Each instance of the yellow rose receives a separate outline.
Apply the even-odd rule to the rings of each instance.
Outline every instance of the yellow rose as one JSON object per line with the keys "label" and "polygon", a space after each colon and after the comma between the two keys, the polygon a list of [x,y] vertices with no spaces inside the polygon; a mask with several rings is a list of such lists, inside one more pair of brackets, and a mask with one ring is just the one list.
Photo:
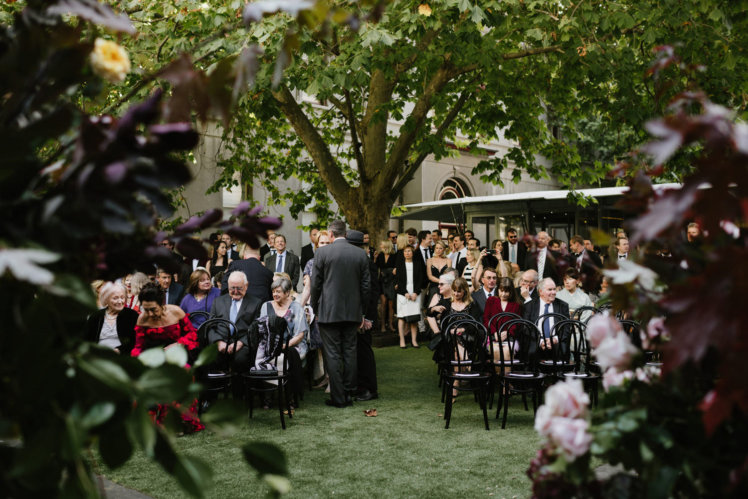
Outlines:
{"label": "yellow rose", "polygon": [[432,12],[432,11],[431,7],[427,4],[423,3],[425,4],[420,4],[418,7],[418,13],[421,15],[426,16],[430,16]]}
{"label": "yellow rose", "polygon": [[97,38],[90,56],[92,67],[96,74],[105,79],[115,83],[123,82],[132,67],[128,56],[124,49],[115,42]]}

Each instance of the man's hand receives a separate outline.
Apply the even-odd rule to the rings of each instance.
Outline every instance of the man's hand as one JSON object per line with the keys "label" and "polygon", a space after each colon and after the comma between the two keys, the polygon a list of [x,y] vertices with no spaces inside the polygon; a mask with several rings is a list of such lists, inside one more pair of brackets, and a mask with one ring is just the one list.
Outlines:
{"label": "man's hand", "polygon": [[371,329],[373,326],[373,322],[369,320],[365,319],[364,318],[362,329],[367,331]]}
{"label": "man's hand", "polygon": [[218,341],[217,344],[219,354],[220,353],[225,353],[226,351],[227,346],[226,342],[222,341]]}
{"label": "man's hand", "polygon": [[238,341],[234,344],[233,342],[232,344],[228,346],[227,353],[229,354],[233,354],[233,353],[238,351],[244,346],[243,342],[239,341]]}
{"label": "man's hand", "polygon": [[520,292],[522,297],[526,299],[529,297],[530,293],[529,289],[526,285],[522,285],[520,288],[521,291]]}

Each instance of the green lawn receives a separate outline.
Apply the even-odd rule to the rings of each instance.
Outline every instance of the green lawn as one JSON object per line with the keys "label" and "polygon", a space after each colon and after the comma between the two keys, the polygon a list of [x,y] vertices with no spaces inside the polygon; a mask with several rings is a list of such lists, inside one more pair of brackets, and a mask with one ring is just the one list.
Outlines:
{"label": "green lawn", "polygon": [[[443,410],[431,353],[427,348],[402,350],[397,347],[375,349],[380,387],[380,399],[343,409],[324,406],[325,395],[320,389],[308,393],[285,431],[281,430],[277,410],[256,410],[252,420],[229,438],[206,431],[177,439],[177,445],[186,453],[200,457],[209,462],[214,471],[214,481],[208,492],[209,498],[260,497],[268,490],[242,458],[240,446],[252,440],[268,441],[279,445],[287,455],[293,489],[289,497],[395,497],[416,496],[445,497],[457,495],[507,497],[528,497],[531,483],[524,473],[538,448],[539,436],[534,432],[532,411],[526,412],[516,397],[510,406],[507,429],[503,430],[490,412],[491,431],[484,430],[481,411],[470,395],[462,395],[455,405],[450,430],[444,430]],[[172,479],[142,455],[136,455],[128,464],[116,470],[100,469],[103,474],[118,483],[158,498],[186,496]],[[364,417],[363,409],[376,408],[379,417]]]}

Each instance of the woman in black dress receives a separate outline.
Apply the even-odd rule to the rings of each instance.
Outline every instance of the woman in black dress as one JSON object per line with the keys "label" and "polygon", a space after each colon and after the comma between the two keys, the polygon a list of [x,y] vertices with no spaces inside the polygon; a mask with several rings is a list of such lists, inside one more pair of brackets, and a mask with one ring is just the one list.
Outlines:
{"label": "woman in black dress", "polygon": [[225,241],[220,241],[216,243],[212,258],[207,264],[207,269],[210,274],[211,278],[215,277],[217,273],[225,271],[231,262],[228,256],[228,247]]}
{"label": "woman in black dress", "polygon": [[431,303],[431,298],[439,292],[439,277],[451,267],[451,260],[446,257],[446,249],[447,245],[442,241],[435,242],[433,257],[429,258],[426,262],[427,278],[429,282],[428,294],[426,302],[427,304]]}
{"label": "woman in black dress", "polygon": [[380,251],[375,261],[377,267],[379,272],[380,287],[382,291],[380,298],[382,330],[396,331],[394,303],[396,302],[395,281],[394,271],[395,267],[395,251],[392,242],[388,240],[381,241],[379,247]]}

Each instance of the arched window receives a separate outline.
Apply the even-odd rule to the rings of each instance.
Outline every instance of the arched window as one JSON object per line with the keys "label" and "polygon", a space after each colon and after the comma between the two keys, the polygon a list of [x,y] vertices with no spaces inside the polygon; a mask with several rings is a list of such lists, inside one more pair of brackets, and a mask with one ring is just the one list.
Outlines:
{"label": "arched window", "polygon": [[454,177],[445,181],[439,193],[438,199],[440,200],[460,198],[472,196],[470,190],[466,183],[458,178]]}

